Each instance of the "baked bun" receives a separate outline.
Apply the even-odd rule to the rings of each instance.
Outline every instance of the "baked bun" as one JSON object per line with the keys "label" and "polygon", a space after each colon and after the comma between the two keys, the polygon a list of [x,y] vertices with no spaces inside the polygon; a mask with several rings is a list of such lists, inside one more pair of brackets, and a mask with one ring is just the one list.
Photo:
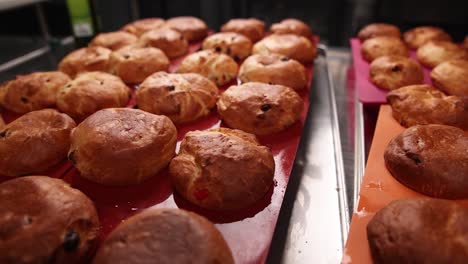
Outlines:
{"label": "baked bun", "polygon": [[250,55],[252,48],[252,43],[250,39],[243,35],[238,33],[232,32],[220,32],[212,35],[208,37],[203,41],[202,48],[206,50],[207,49],[212,49],[216,51],[216,52],[220,52],[231,56],[234,60],[238,62]]}
{"label": "baked bun", "polygon": [[422,68],[419,63],[412,59],[406,57],[395,55],[389,55],[387,56],[381,56],[371,62],[370,67],[370,78],[371,82],[380,88],[388,90],[394,90],[404,86],[423,83],[424,77]]}
{"label": "baked bun", "polygon": [[367,237],[369,242],[370,250],[374,263],[446,263],[457,264],[466,263],[468,256],[468,226],[467,222],[468,216],[468,209],[453,202],[444,200],[424,198],[414,198],[394,201],[379,211],[372,219],[367,226]]}
{"label": "baked bun", "polygon": [[182,62],[181,62],[177,71],[180,73],[197,73],[202,75],[208,78],[213,81],[218,85],[223,85],[228,83],[235,79],[238,71],[238,66],[236,62],[230,57],[224,54],[220,53],[210,50],[204,50],[197,52],[193,53],[184,58]]}
{"label": "baked bun", "polygon": [[454,43],[447,41],[430,41],[418,48],[416,55],[419,61],[424,65],[431,68],[435,67],[439,64],[446,61],[450,60],[461,59],[468,59],[468,52],[458,45]]}
{"label": "baked bun", "polygon": [[98,111],[86,119],[75,128],[71,135],[71,146],[68,156],[83,177],[95,182],[107,185],[123,185],[138,184],[155,175],[166,166],[174,155],[176,145],[177,131],[170,119],[165,116],[155,115],[138,109],[122,108],[111,108]]}
{"label": "baked bun", "polygon": [[383,36],[378,36],[380,37],[375,37],[364,41],[361,47],[361,53],[363,57],[366,61],[371,62],[377,58],[382,56],[391,55],[395,55],[407,57],[409,56],[408,50],[404,43],[399,38]]}
{"label": "baked bun", "polygon": [[156,114],[165,115],[169,117],[174,123],[182,123],[192,121],[208,114],[215,105],[217,100],[218,92],[217,86],[210,80],[198,74],[191,73],[179,74],[171,74],[164,72],[159,72],[150,76],[141,84],[136,93],[136,102],[139,108],[145,111]]}
{"label": "baked bun", "polygon": [[89,45],[92,46],[99,46],[107,48],[111,50],[117,50],[125,46],[136,43],[138,39],[135,35],[129,33],[124,31],[114,31],[116,32],[101,33],[97,35],[97,36],[93,38]]}
{"label": "baked bun", "polygon": [[401,38],[401,33],[399,28],[394,25],[385,23],[373,23],[368,25],[367,25],[358,32],[358,38],[362,41],[364,41],[371,38],[382,36],[386,36],[390,37]]}
{"label": "baked bun", "polygon": [[208,33],[208,28],[204,21],[198,18],[189,16],[181,16],[179,17],[175,17],[167,20],[165,26],[180,32],[189,42],[199,41],[206,37]]}
{"label": "baked bun", "polygon": [[81,120],[101,109],[115,107],[125,107],[130,98],[130,90],[119,77],[109,74],[101,72],[89,72],[80,74],[79,76],[62,87],[57,96],[57,105],[59,110],[67,114],[77,120]]}
{"label": "baked bun", "polygon": [[306,24],[302,21],[297,19],[291,18],[290,18],[282,20],[280,23],[275,23],[271,25],[270,30],[272,33],[277,34],[293,34],[303,36],[307,38],[311,38],[313,36],[311,28]]}
{"label": "baked bun", "polygon": [[74,78],[78,73],[94,71],[99,71],[108,72],[108,64],[110,55],[112,51],[109,49],[102,47],[97,46],[95,47],[91,47],[83,48],[73,51],[64,57],[59,64],[59,70]]}
{"label": "baked bun", "polygon": [[273,53],[277,53],[282,55],[296,60],[302,63],[312,63],[316,55],[316,47],[315,43],[304,37],[291,34],[273,34],[263,39],[254,45],[253,50],[253,54],[258,54],[265,55]]}
{"label": "baked bun", "polygon": [[408,127],[416,125],[435,124],[442,124],[460,127],[463,129],[468,129],[468,101],[456,96],[447,96],[430,85],[411,85],[392,91],[387,94],[387,99],[392,108],[393,116],[402,126]]}
{"label": "baked bun", "polygon": [[437,88],[450,95],[468,96],[468,60],[452,60],[441,63],[437,66],[431,71],[430,75],[432,82]]}
{"label": "baked bun", "polygon": [[247,58],[240,67],[238,79],[243,83],[252,82],[259,82],[271,84],[277,84],[287,86],[297,90],[304,89],[308,85],[306,71],[303,65],[297,61],[278,54],[272,54],[264,55],[256,54]]}
{"label": "baked bun", "polygon": [[254,135],[238,130],[222,128],[203,131],[191,131],[186,134],[181,144],[179,153],[170,163],[171,180],[177,192],[187,200],[203,208],[214,210],[229,210],[249,207],[262,198],[272,186],[275,167],[273,156],[269,148],[260,145]]}
{"label": "baked bun", "polygon": [[235,32],[244,35],[250,39],[254,43],[264,37],[265,31],[265,24],[263,21],[253,18],[238,18],[236,19],[231,19],[221,27],[221,32]]}
{"label": "baked bun", "polygon": [[43,176],[29,176],[10,180],[0,184],[0,229],[1,233],[0,246],[0,263],[28,264],[33,263],[83,263],[88,262],[98,236],[99,223],[96,210],[91,200],[78,190],[71,187],[62,180]]}
{"label": "baked bun", "polygon": [[422,27],[417,27],[407,31],[403,34],[403,38],[405,42],[409,47],[413,49],[417,49],[428,42],[437,40],[442,41],[452,41],[450,35],[440,28],[436,27],[428,26],[420,26]]}
{"label": "baked bun", "polygon": [[134,264],[149,263],[168,264],[177,263],[181,264],[198,263],[213,263],[234,264],[232,254],[222,235],[211,222],[201,216],[184,210],[168,208],[160,209],[150,208],[131,217],[117,227],[108,237],[98,251],[92,264],[108,264],[121,263]]}
{"label": "baked bun", "polygon": [[420,193],[437,198],[452,199],[468,199],[468,134],[460,128],[450,126],[434,124],[428,125],[419,125],[410,127],[393,139],[390,142],[385,151],[384,157],[386,166],[394,178],[395,178],[404,185]]}
{"label": "baked bun", "polygon": [[0,174],[6,176],[19,176],[44,172],[65,159],[70,145],[70,132],[76,125],[74,121],[68,116],[52,109],[45,109],[27,113],[19,118],[3,127],[0,131]]}
{"label": "baked bun", "polygon": [[4,108],[17,113],[23,113],[46,108],[51,108],[56,107],[57,93],[61,87],[71,80],[66,74],[58,71],[52,71],[50,72],[37,72],[25,75],[16,76],[14,80],[9,81],[0,88],[2,91],[2,96],[1,103]]}
{"label": "baked bun", "polygon": [[150,47],[142,47],[128,46],[111,53],[109,64],[110,64],[110,72],[115,75],[119,76],[125,83],[140,83],[147,77],[152,74],[159,71],[167,71],[169,68],[170,62],[168,58],[161,49]]}
{"label": "baked bun", "polygon": [[189,50],[189,45],[187,39],[179,32],[175,30],[168,28],[162,28],[160,29],[152,30],[147,32],[140,37],[140,44],[144,46],[149,46],[161,49],[170,59],[175,58],[185,54]]}
{"label": "baked bun", "polygon": [[236,86],[231,86],[223,93],[217,103],[218,112],[225,123],[230,127],[238,129],[251,133],[259,135],[272,134],[284,130],[299,120],[303,109],[303,101],[295,91],[288,87],[280,85],[272,85],[255,82],[251,82]]}
{"label": "baked bun", "polygon": [[159,18],[145,18],[147,19],[143,19],[137,20],[126,25],[122,28],[122,30],[128,32],[137,36],[141,36],[144,33],[148,31],[160,28],[164,26],[165,22],[163,19]]}

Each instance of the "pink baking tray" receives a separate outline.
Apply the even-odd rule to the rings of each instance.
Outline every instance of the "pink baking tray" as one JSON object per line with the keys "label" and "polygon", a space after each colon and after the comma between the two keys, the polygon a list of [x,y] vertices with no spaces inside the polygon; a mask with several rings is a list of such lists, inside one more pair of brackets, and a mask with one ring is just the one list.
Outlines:
{"label": "pink baking tray", "polygon": [[[369,76],[369,63],[362,57],[361,52],[361,43],[359,39],[353,37],[350,41],[352,51],[352,55],[355,74],[355,82],[358,100],[364,104],[381,104],[386,103],[386,95],[388,92],[387,90],[381,89],[376,86],[370,81]],[[432,84],[430,80],[430,69],[423,67],[424,77],[424,83],[428,84]],[[415,51],[410,51],[410,58],[416,59]]]}

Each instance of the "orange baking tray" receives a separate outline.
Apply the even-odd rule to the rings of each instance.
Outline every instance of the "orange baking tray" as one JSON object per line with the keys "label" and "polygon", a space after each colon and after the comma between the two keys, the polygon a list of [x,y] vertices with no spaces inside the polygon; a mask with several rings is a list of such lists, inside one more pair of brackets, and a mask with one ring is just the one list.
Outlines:
{"label": "orange baking tray", "polygon": [[[223,234],[233,253],[236,263],[264,263],[266,259],[271,242],[293,164],[309,106],[309,94],[313,71],[312,65],[306,65],[309,83],[308,88],[299,92],[304,101],[304,110],[299,121],[285,131],[273,135],[257,137],[261,143],[271,148],[276,166],[273,184],[265,196],[255,204],[247,209],[224,212],[216,212],[200,208],[186,201],[174,192],[171,186],[167,169],[165,169],[150,179],[138,185],[123,187],[111,187],[97,184],[89,181],[79,176],[79,172],[66,160],[58,166],[61,170],[54,169],[44,174],[51,176],[62,178],[74,187],[79,189],[92,199],[98,211],[101,224],[100,242],[121,222],[142,210],[152,207],[172,208],[176,207],[196,212],[210,219]],[[177,152],[181,141],[187,132],[193,130],[204,130],[217,127],[224,126],[214,109],[208,116],[187,124],[177,126],[178,134]],[[2,115],[6,122],[10,122],[19,116],[2,109]],[[183,57],[172,61],[169,71],[174,73]],[[201,47],[201,43],[191,44],[189,54],[196,51]],[[220,88],[221,93],[230,85],[237,83],[235,81]],[[127,107],[135,107],[133,95]],[[0,176],[0,181],[10,179]],[[314,41],[318,44],[318,37],[314,37]],[[135,86],[131,86],[133,92]]]}
{"label": "orange baking tray", "polygon": [[[368,244],[366,229],[368,223],[377,212],[392,201],[405,198],[428,197],[406,187],[393,178],[390,173],[386,168],[384,160],[384,152],[391,139],[395,137],[405,130],[392,116],[392,111],[390,105],[381,105],[374,136],[368,159],[364,177],[361,184],[358,205],[352,217],[350,230],[343,257],[342,263],[370,264],[372,261]],[[459,203],[468,206],[468,200],[458,200]]]}

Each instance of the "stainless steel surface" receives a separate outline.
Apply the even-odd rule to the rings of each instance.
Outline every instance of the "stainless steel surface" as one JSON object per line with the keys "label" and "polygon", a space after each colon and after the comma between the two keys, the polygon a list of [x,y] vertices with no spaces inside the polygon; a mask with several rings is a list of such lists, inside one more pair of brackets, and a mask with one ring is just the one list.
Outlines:
{"label": "stainless steel surface", "polygon": [[50,51],[50,47],[48,46],[44,46],[44,47],[34,50],[26,54],[9,61],[6,62],[0,65],[0,72],[3,72],[10,69],[18,66],[27,62],[43,55]]}
{"label": "stainless steel surface", "polygon": [[364,130],[364,126],[363,107],[362,103],[358,102],[357,98],[355,96],[355,103],[356,101],[355,110],[355,153],[354,157],[355,161],[354,182],[354,192],[352,202],[353,200],[353,210],[357,206],[359,195],[360,188],[365,169],[366,156],[365,149]]}
{"label": "stainless steel surface", "polygon": [[346,194],[345,179],[338,123],[337,109],[335,103],[335,93],[333,84],[327,64],[327,52],[325,46],[320,46],[319,53],[314,66],[314,77],[309,97],[311,102],[308,115],[300,145],[283,203],[267,263],[339,263],[342,256],[342,250],[348,231],[349,218]]}
{"label": "stainless steel surface", "polygon": [[10,9],[17,8],[23,6],[32,4],[37,3],[43,2],[46,0],[0,0],[0,11],[4,11]]}

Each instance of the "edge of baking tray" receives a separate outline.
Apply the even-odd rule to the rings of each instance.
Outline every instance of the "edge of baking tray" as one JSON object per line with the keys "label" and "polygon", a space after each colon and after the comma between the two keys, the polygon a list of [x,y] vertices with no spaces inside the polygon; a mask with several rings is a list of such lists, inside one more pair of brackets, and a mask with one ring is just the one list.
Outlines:
{"label": "edge of baking tray", "polygon": [[354,207],[353,209],[357,208],[359,196],[360,189],[365,170],[365,164],[366,160],[365,155],[365,138],[364,127],[363,104],[357,99],[357,91],[354,97],[355,112],[354,141],[354,182],[353,203]]}
{"label": "edge of baking tray", "polygon": [[342,257],[342,251],[349,231],[349,211],[346,191],[344,167],[334,86],[331,74],[328,68],[327,46],[319,43],[315,64],[311,90],[309,96],[310,104],[299,147],[280,212],[274,235],[266,263],[338,263]]}

